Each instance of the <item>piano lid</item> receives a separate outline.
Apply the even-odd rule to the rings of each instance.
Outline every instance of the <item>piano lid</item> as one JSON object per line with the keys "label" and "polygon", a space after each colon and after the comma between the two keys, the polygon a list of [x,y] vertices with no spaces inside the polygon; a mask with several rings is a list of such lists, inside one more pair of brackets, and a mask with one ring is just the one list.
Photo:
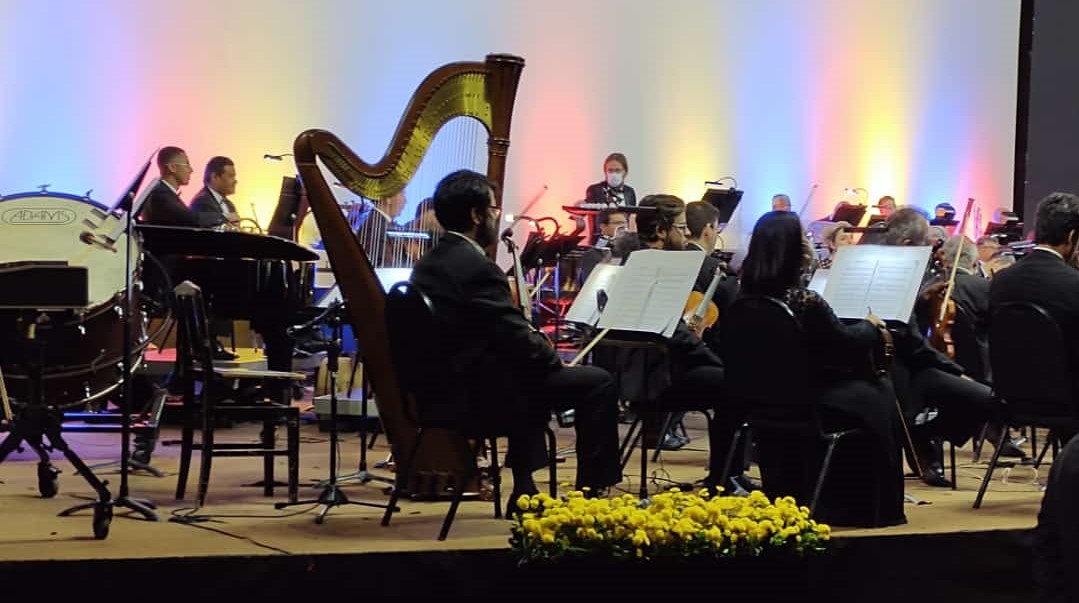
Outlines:
{"label": "piano lid", "polygon": [[221,231],[195,228],[149,225],[134,226],[142,234],[145,249],[156,256],[176,255],[233,259],[289,260],[303,262],[315,262],[319,257],[313,250],[283,238],[238,231]]}

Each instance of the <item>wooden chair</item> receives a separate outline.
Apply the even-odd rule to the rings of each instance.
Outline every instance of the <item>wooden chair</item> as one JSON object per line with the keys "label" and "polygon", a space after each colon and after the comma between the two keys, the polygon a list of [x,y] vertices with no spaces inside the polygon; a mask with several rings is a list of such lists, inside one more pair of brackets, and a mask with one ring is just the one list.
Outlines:
{"label": "wooden chair", "polygon": [[[215,367],[212,359],[213,349],[201,290],[188,280],[174,288],[179,328],[177,342],[177,376],[183,385],[183,420],[180,463],[176,500],[184,497],[190,466],[192,450],[200,450],[201,458],[197,497],[198,506],[204,506],[214,456],[225,457],[257,456],[263,459],[263,488],[265,496],[272,496],[275,483],[273,478],[275,457],[286,456],[288,461],[288,495],[290,503],[298,498],[299,409],[291,405],[291,383],[306,379],[302,373],[240,369],[223,369]],[[224,417],[240,420],[257,420],[263,423],[259,444],[216,442],[215,429],[218,419]],[[287,443],[284,449],[277,448],[275,442],[276,425],[284,422],[287,433]],[[194,430],[201,421],[202,442],[194,443]]]}

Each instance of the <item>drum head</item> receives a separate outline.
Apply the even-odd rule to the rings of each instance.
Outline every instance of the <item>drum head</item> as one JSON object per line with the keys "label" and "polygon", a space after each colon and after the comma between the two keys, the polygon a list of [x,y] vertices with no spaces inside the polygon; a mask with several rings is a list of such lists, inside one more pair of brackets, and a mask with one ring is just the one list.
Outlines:
{"label": "drum head", "polygon": [[[111,234],[122,221],[111,214],[102,206],[87,199],[55,193],[41,194],[31,193],[0,198],[0,264],[21,261],[65,261],[74,266],[85,266],[89,268],[89,307],[93,308],[109,302],[125,287],[125,262],[124,253],[128,248],[126,236],[121,233],[110,249],[84,241],[84,233],[97,234],[103,241],[105,234]],[[132,267],[137,266],[138,249],[136,244],[132,249]]]}
{"label": "drum head", "polygon": [[[126,264],[125,253],[131,251],[131,281],[135,282],[139,264],[139,245],[129,245],[123,227],[123,218],[110,214],[106,208],[88,199],[53,193],[31,193],[0,198],[0,264],[15,262],[61,261],[88,269],[89,303],[87,307],[52,315],[37,337],[42,348],[35,348],[26,338],[26,324],[42,314],[35,309],[0,309],[0,332],[9,345],[0,355],[10,394],[20,402],[28,402],[30,367],[36,363],[43,369],[43,403],[60,406],[72,406],[107,393],[116,387],[124,354],[122,322]],[[142,314],[136,313],[131,319],[132,342],[139,347],[145,340]],[[136,353],[133,359],[136,366],[141,362],[141,354]]]}

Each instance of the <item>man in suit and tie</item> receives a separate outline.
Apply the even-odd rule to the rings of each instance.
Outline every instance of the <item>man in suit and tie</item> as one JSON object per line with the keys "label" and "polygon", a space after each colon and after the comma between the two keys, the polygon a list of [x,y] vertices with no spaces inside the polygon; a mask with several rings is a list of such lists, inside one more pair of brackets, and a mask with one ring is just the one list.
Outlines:
{"label": "man in suit and tie", "polygon": [[193,170],[183,149],[173,146],[166,146],[159,150],[156,161],[160,174],[160,180],[150,192],[138,216],[142,223],[153,225],[198,227],[197,218],[179,198],[179,188],[188,184]]}
{"label": "man in suit and tie", "polygon": [[1035,238],[1036,247],[1014,265],[996,275],[990,283],[989,307],[990,315],[1003,304],[1013,302],[1032,302],[1043,308],[1058,324],[1064,339],[1069,347],[1074,387],[1079,387],[1079,270],[1070,266],[1068,260],[1074,255],[1079,244],[1079,195],[1057,192],[1049,195],[1039,202],[1036,215]]}
{"label": "man in suit and tie", "polygon": [[195,215],[199,226],[205,228],[236,227],[240,221],[234,205],[227,197],[235,193],[237,178],[235,166],[232,160],[227,157],[215,156],[209,160],[205,168],[203,181],[204,186],[191,202],[190,209]]}
{"label": "man in suit and tie", "polygon": [[611,375],[596,367],[565,367],[552,345],[526,319],[513,302],[506,275],[487,255],[484,249],[497,241],[499,212],[491,184],[483,174],[461,169],[443,178],[433,195],[436,218],[447,231],[438,243],[416,263],[410,281],[431,300],[450,372],[458,377],[462,387],[461,411],[511,427],[507,462],[513,469],[513,496],[537,491],[531,472],[546,465],[543,425],[552,410],[575,409],[576,448],[578,460],[576,487],[601,490],[620,482],[621,472],[618,455],[617,394]]}

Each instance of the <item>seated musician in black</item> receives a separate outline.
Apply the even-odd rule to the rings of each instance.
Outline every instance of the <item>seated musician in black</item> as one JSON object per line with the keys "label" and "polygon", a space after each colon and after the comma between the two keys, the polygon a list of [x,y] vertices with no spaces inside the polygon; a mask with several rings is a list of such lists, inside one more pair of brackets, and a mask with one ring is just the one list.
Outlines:
{"label": "seated musician in black", "polygon": [[[889,328],[895,335],[895,360],[892,373],[895,390],[909,425],[918,463],[922,469],[922,480],[930,486],[949,487],[951,482],[944,477],[940,443],[943,438],[960,447],[971,437],[978,434],[989,417],[990,388],[966,375],[962,367],[928,344],[923,334],[925,327],[919,324],[915,314],[907,323],[889,322]],[[906,207],[894,211],[886,222],[887,231],[882,234],[881,244],[897,246],[926,246],[930,245],[928,220],[918,209]],[[936,418],[929,419],[934,408],[937,412]],[[1009,454],[1016,454],[1009,441]],[[990,433],[986,439],[997,441]]]}
{"label": "seated musician in black", "polygon": [[1012,302],[1031,302],[1040,306],[1057,322],[1066,343],[1070,347],[1069,363],[1072,368],[1073,391],[1079,391],[1079,272],[1068,260],[1074,257],[1079,246],[1079,196],[1070,193],[1054,192],[1040,201],[1037,208],[1034,236],[1036,247],[1012,266],[996,274],[990,283],[989,309],[991,313],[1004,304]]}
{"label": "seated musician in black", "polygon": [[[594,353],[594,363],[619,375],[622,399],[642,402],[658,400],[664,413],[708,409],[716,413],[709,432],[709,473],[703,483],[709,487],[717,486],[728,449],[735,432],[745,419],[745,410],[722,399],[724,372],[722,360],[680,321],[674,333],[667,341],[667,356],[662,358],[647,350],[615,350],[600,348]],[[638,233],[619,238],[620,246],[631,237],[636,238],[636,249],[685,250],[687,232],[685,203],[675,195],[648,195],[640,201],[641,212],[637,214]],[[661,413],[649,416],[650,433],[644,434],[652,448],[660,443],[659,434],[663,418]],[[735,475],[732,483],[722,484],[727,490],[752,489],[758,486],[743,475]],[[626,249],[624,253],[627,259],[634,249]],[[736,453],[736,459],[742,458],[744,454]],[[740,474],[740,468],[736,466],[733,471]]]}
{"label": "seated musician in black", "polygon": [[599,231],[596,236],[591,249],[582,254],[580,261],[579,283],[583,284],[596,265],[611,258],[611,248],[613,241],[624,233],[628,225],[627,213],[611,208],[600,210],[597,216]]}
{"label": "seated musician in black", "polygon": [[615,152],[607,156],[603,163],[604,181],[590,185],[586,190],[585,197],[585,203],[602,203],[626,206],[637,206],[637,201],[635,190],[626,184],[625,180],[628,173],[628,162],[624,154]]}
{"label": "seated musician in black", "polygon": [[373,268],[401,267],[386,234],[406,204],[406,198],[403,190],[397,193],[373,203],[362,217],[356,231],[356,235],[369,259]]}
{"label": "seated musician in black", "polygon": [[[916,307],[918,323],[926,328],[932,324],[931,308],[940,307],[932,302],[945,294],[949,278],[955,264],[955,283],[950,297],[970,320],[973,331],[979,345],[980,358],[976,359],[986,370],[985,374],[973,374],[969,375],[983,382],[989,382],[988,332],[990,283],[987,279],[977,274],[978,264],[978,250],[974,243],[961,234],[948,238],[941,247],[942,259],[942,272],[937,279],[922,289]],[[957,357],[960,366],[970,367],[973,363]],[[954,261],[958,252],[958,262]]]}
{"label": "seated musician in black", "polygon": [[491,184],[484,175],[462,169],[445,177],[436,187],[434,203],[437,219],[448,232],[413,268],[411,280],[433,303],[444,341],[452,343],[451,355],[445,360],[464,383],[472,410],[492,420],[502,420],[512,427],[507,462],[512,467],[514,480],[513,495],[537,492],[531,473],[546,465],[543,426],[553,410],[575,409],[576,449],[578,461],[577,488],[590,487],[594,493],[618,483],[621,478],[618,449],[616,388],[609,374],[596,367],[565,367],[549,342],[527,321],[512,300],[507,277],[483,250],[497,240],[499,213]]}
{"label": "seated musician in black", "polygon": [[165,146],[157,154],[156,163],[160,173],[160,180],[149,193],[137,217],[142,223],[152,225],[197,227],[198,223],[196,217],[181,200],[179,196],[179,188],[188,184],[193,170],[185,152],[180,148],[173,146]]}
{"label": "seated musician in black", "polygon": [[[719,312],[720,320],[738,295],[738,282],[735,274],[726,264],[712,254],[718,237],[719,219],[719,212],[712,204],[702,201],[694,201],[686,204],[686,250],[704,250],[707,254],[694,286],[694,290],[703,293],[707,291],[718,270],[721,274],[721,280],[718,284],[711,301],[715,304]],[[714,350],[718,350],[712,339],[712,333],[718,331],[713,328],[704,332],[703,340]]]}
{"label": "seated musician in black", "polygon": [[237,227],[239,223],[239,217],[232,201],[228,199],[228,195],[235,194],[237,179],[236,169],[232,160],[227,157],[215,156],[208,161],[205,168],[203,180],[204,186],[192,200],[189,210],[195,214],[199,226],[204,228]]}
{"label": "seated musician in black", "polygon": [[[849,325],[839,321],[823,297],[801,286],[801,274],[811,260],[802,226],[796,214],[776,210],[762,216],[755,226],[741,271],[741,294],[770,296],[786,303],[803,328],[812,349],[821,351],[806,358],[790,358],[791,362],[808,362],[812,395],[822,409],[822,419],[826,428],[858,426],[869,432],[869,437],[847,440],[837,447],[820,507],[823,521],[848,526],[878,527],[906,523],[903,509],[904,489],[901,456],[902,428],[889,381],[859,367],[868,367],[870,355],[883,344],[879,330],[884,323],[873,315]],[[760,460],[764,489],[771,496],[781,496],[802,491],[803,450],[778,442],[761,441]]]}

